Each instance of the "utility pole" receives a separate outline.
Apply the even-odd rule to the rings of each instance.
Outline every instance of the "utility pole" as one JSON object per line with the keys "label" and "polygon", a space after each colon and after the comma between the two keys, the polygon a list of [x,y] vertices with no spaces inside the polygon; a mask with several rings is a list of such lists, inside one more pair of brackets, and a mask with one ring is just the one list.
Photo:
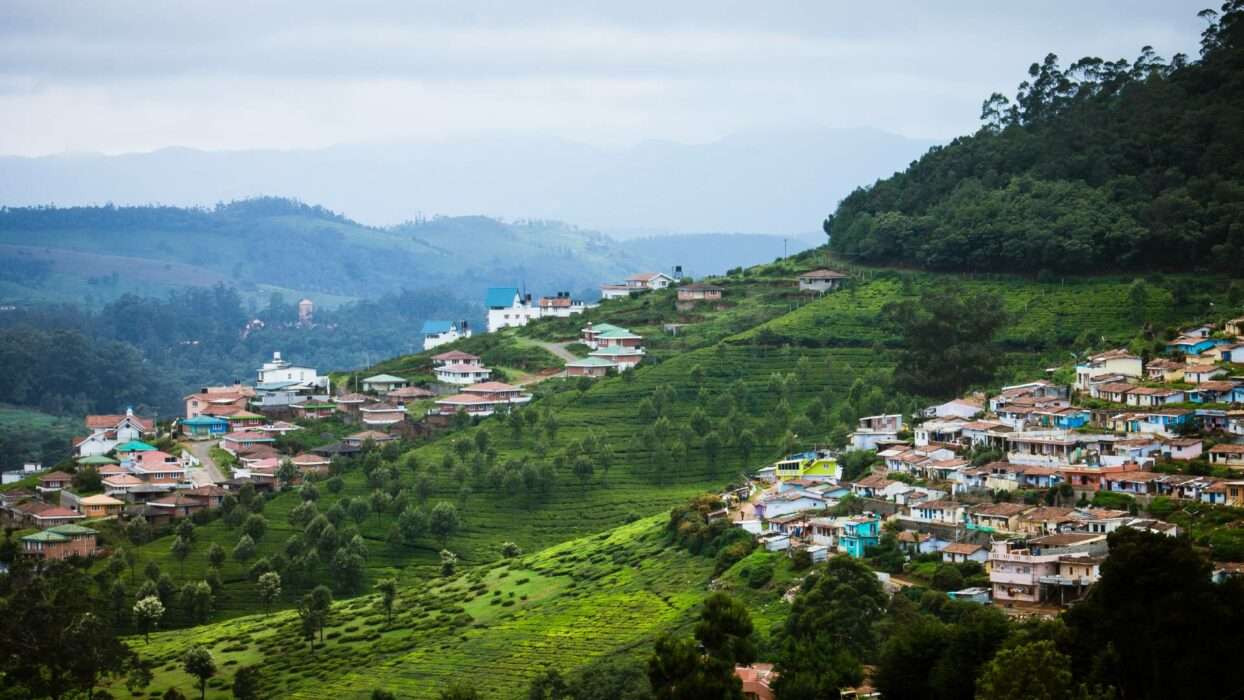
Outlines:
{"label": "utility pole", "polygon": [[787,249],[787,245],[788,239],[784,237],[783,240],[783,260],[785,261],[788,256]]}

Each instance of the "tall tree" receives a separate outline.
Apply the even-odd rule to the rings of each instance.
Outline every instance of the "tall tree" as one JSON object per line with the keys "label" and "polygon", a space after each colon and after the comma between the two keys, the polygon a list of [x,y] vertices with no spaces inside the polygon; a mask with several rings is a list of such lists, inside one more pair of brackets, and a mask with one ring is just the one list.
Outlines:
{"label": "tall tree", "polygon": [[929,396],[954,395],[974,384],[990,380],[997,366],[1000,353],[994,343],[994,337],[1007,318],[999,297],[985,293],[968,293],[954,286],[946,285],[927,290],[917,299],[889,303],[882,310],[882,321],[901,338],[901,349],[895,372],[895,381],[913,393]]}

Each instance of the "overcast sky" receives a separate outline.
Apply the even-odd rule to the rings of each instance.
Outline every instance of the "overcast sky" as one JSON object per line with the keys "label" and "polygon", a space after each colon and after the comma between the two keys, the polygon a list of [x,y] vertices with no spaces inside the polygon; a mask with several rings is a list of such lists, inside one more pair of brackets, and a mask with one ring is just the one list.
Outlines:
{"label": "overcast sky", "polygon": [[810,0],[800,3],[747,0],[483,2],[229,2],[0,0],[0,154],[34,155],[88,151],[116,153],[180,146],[208,149],[303,148],[345,143],[444,140],[484,131],[539,131],[599,145],[624,145],[655,138],[700,143],[742,130],[779,127],[874,127],[911,137],[945,139],[976,129],[980,102],[994,89],[1011,94],[1030,63],[1052,50],[1068,62],[1085,54],[1130,59],[1147,43],[1166,56],[1182,51],[1194,56],[1203,22],[1194,15],[1212,2],[1176,0],[1005,2],[873,2]]}

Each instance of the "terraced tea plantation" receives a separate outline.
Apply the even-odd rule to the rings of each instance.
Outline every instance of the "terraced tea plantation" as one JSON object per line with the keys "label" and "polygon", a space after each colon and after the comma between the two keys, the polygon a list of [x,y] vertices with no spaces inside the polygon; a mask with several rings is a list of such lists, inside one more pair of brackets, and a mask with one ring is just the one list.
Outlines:
{"label": "terraced tea plantation", "polygon": [[[1125,342],[1135,334],[1126,301],[1131,280],[1115,278],[1041,283],[1011,277],[969,278],[933,274],[859,270],[860,281],[846,290],[797,303],[792,301],[793,275],[811,264],[794,261],[754,269],[746,276],[718,281],[738,303],[696,311],[706,330],[663,337],[659,324],[681,318],[670,291],[607,303],[591,314],[595,319],[622,322],[651,335],[654,345],[665,345],[629,376],[600,379],[586,386],[554,380],[538,386],[536,400],[522,411],[542,418],[515,429],[498,416],[420,446],[392,464],[402,487],[412,494],[417,480],[424,479],[430,490],[425,509],[443,500],[456,503],[464,526],[444,544],[468,566],[498,560],[502,542],[513,541],[529,552],[614,527],[635,518],[662,512],[690,496],[738,480],[745,470],[774,459],[794,434],[801,445],[827,442],[833,430],[854,423],[853,415],[914,409],[915,399],[872,387],[865,398],[850,395],[861,378],[883,379],[893,363],[893,342],[877,322],[881,308],[888,302],[915,296],[923,286],[952,283],[1001,295],[1013,317],[1000,335],[1007,358],[1001,379],[1033,377],[1049,363],[1064,363],[1083,340]],[[367,541],[366,587],[382,576],[395,576],[405,583],[418,582],[435,568],[442,544],[428,536],[408,545],[390,537],[399,514],[387,511],[351,524]],[[140,568],[152,558],[180,584],[201,579],[207,569],[207,543],[216,542],[230,552],[241,532],[218,521],[198,529],[201,537],[183,565],[172,558],[170,536],[140,547]],[[498,465],[548,465],[555,475],[551,486],[537,498],[526,495],[521,484],[493,480],[489,465],[476,469],[475,439],[483,431]],[[243,565],[230,560],[221,568],[225,586],[217,601],[217,617],[255,613],[260,607]],[[300,502],[297,493],[272,498],[264,510],[270,529],[258,544],[256,557],[276,555],[296,529],[288,524],[288,513]],[[1150,285],[1152,305],[1173,304],[1169,322],[1194,319],[1226,286],[1209,281],[1192,288],[1180,306],[1165,287]],[[639,408],[659,395],[677,453],[663,457],[654,453],[648,431],[655,421]],[[610,459],[586,475],[574,471],[572,460],[557,458],[588,436],[607,448]],[[320,513],[343,498],[367,499],[373,490],[358,469],[345,473],[343,490],[338,495],[321,488]],[[562,339],[583,322],[577,318],[549,322],[565,327],[556,333],[541,322],[521,330],[524,336]],[[706,415],[704,429],[720,436],[720,446],[709,452],[704,434],[689,427],[698,409]],[[729,329],[750,314],[772,315],[772,319],[738,333]],[[416,355],[387,362],[383,368],[416,367],[425,360]],[[278,606],[289,606],[302,591],[291,589]],[[328,583],[328,565],[323,562],[314,579]],[[785,389],[775,388],[774,375],[791,378]],[[784,405],[790,408],[783,425],[774,424]],[[738,438],[746,432],[755,435],[750,448]],[[806,418],[817,406],[824,409],[821,419]]]}
{"label": "terraced tea plantation", "polygon": [[[612,653],[645,653],[658,633],[689,623],[707,591],[713,562],[665,545],[664,516],[652,517],[588,538],[570,541],[530,556],[475,568],[452,578],[427,578],[402,588],[390,623],[375,594],[334,604],[322,645],[312,651],[301,635],[298,615],[291,611],[246,617],[184,631],[158,632],[145,645],[141,637],[130,641],[143,658],[156,664],[155,680],[144,696],[158,698],[170,685],[190,694],[195,682],[181,670],[180,658],[191,645],[203,644],[211,650],[221,671],[209,684],[208,698],[228,698],[233,674],[239,666],[261,664],[263,676],[262,696],[365,698],[377,687],[411,698],[433,697],[452,680],[470,679],[487,698],[514,698],[523,694],[532,677],[548,664],[565,672]],[[782,589],[775,586],[750,593],[750,600],[772,612],[780,609]],[[118,697],[129,695],[118,685]]]}

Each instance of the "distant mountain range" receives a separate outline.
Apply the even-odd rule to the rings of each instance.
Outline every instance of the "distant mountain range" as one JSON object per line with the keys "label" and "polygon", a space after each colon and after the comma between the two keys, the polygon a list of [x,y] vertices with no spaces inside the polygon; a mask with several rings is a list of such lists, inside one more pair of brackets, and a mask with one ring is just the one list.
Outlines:
{"label": "distant mountain range", "polygon": [[707,144],[648,142],[624,149],[604,149],[537,134],[503,134],[439,144],[397,145],[346,145],[317,150],[208,152],[177,148],[127,155],[62,155],[34,158],[0,157],[0,205],[38,205],[161,204],[181,206],[213,206],[220,202],[272,195],[317,203],[371,225],[391,225],[437,214],[457,216],[480,214],[505,219],[554,219],[618,235],[713,232],[800,234],[818,232],[823,218],[849,192],[904,168],[934,144],[869,129],[753,130]]}
{"label": "distant mountain range", "polygon": [[[667,271],[680,264],[688,274],[699,276],[778,257],[784,248],[781,237],[757,234],[675,235],[621,242],[602,234],[554,221],[504,222],[484,217],[441,217],[390,227],[368,227],[326,209],[279,198],[259,198],[203,209],[168,207],[128,207],[10,208],[0,210],[0,302],[83,302],[94,308],[127,293],[153,297],[185,287],[233,286],[261,306],[274,292],[289,297],[311,296],[322,306],[409,290],[435,289],[468,302],[479,303],[487,286],[521,286],[538,295],[563,291],[594,300],[599,284],[649,269]],[[823,236],[791,237],[788,248],[791,254],[823,242]]]}

